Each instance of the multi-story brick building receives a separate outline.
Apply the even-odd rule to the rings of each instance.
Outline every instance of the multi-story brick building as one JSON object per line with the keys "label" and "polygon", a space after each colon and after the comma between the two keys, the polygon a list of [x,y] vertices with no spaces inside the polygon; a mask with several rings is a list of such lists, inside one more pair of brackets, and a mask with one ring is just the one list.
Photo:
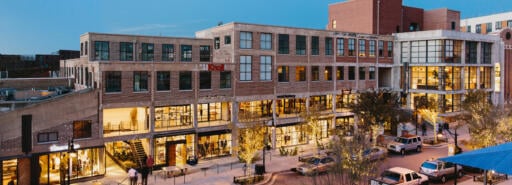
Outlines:
{"label": "multi-story brick building", "polygon": [[326,29],[331,30],[353,32],[373,34],[388,34],[404,32],[445,29],[443,30],[459,30],[460,11],[450,10],[445,8],[426,11],[420,8],[402,6],[402,0],[350,0],[338,3],[330,4],[328,10],[328,23]]}

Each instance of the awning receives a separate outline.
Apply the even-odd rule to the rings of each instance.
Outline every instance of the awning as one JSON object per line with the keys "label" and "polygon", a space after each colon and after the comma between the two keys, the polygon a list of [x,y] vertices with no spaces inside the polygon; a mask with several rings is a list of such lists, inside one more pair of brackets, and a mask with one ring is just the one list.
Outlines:
{"label": "awning", "polygon": [[486,170],[493,170],[497,172],[505,174],[512,175],[512,142],[502,144],[498,145],[481,149],[475,150],[452,156],[448,157],[440,158],[440,160],[444,161],[472,167],[478,168]]}

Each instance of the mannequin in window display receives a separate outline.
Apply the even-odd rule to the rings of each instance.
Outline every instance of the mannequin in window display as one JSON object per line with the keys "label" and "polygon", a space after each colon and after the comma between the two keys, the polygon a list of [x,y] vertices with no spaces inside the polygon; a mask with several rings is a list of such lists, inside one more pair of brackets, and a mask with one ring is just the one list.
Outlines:
{"label": "mannequin in window display", "polygon": [[60,184],[63,185],[66,183],[66,176],[68,171],[67,170],[68,168],[67,163],[67,159],[66,154],[63,154],[62,158],[61,158],[59,166],[60,176]]}

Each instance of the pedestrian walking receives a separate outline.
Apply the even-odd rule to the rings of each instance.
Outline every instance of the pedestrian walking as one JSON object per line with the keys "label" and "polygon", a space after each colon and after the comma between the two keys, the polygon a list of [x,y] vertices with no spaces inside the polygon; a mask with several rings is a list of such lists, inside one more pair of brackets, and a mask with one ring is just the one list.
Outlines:
{"label": "pedestrian walking", "polygon": [[154,160],[152,156],[150,155],[149,155],[146,160],[146,167],[147,167],[149,171],[149,174],[153,175],[152,174],[154,162]]}
{"label": "pedestrian walking", "polygon": [[138,176],[138,172],[133,168],[130,168],[128,171],[128,175],[130,179],[130,185],[137,185]]}
{"label": "pedestrian walking", "polygon": [[149,169],[147,166],[144,166],[140,171],[142,179],[142,185],[146,185],[148,184],[147,180],[148,182]]}

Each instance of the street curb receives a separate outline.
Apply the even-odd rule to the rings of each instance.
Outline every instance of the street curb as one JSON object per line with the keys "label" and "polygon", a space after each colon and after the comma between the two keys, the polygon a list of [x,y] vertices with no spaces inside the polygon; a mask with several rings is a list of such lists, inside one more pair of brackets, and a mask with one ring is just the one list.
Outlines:
{"label": "street curb", "polygon": [[263,182],[258,183],[255,185],[270,185],[274,183],[275,179],[275,175],[280,174],[287,172],[293,172],[289,170],[282,170],[284,171],[272,172],[269,178]]}

